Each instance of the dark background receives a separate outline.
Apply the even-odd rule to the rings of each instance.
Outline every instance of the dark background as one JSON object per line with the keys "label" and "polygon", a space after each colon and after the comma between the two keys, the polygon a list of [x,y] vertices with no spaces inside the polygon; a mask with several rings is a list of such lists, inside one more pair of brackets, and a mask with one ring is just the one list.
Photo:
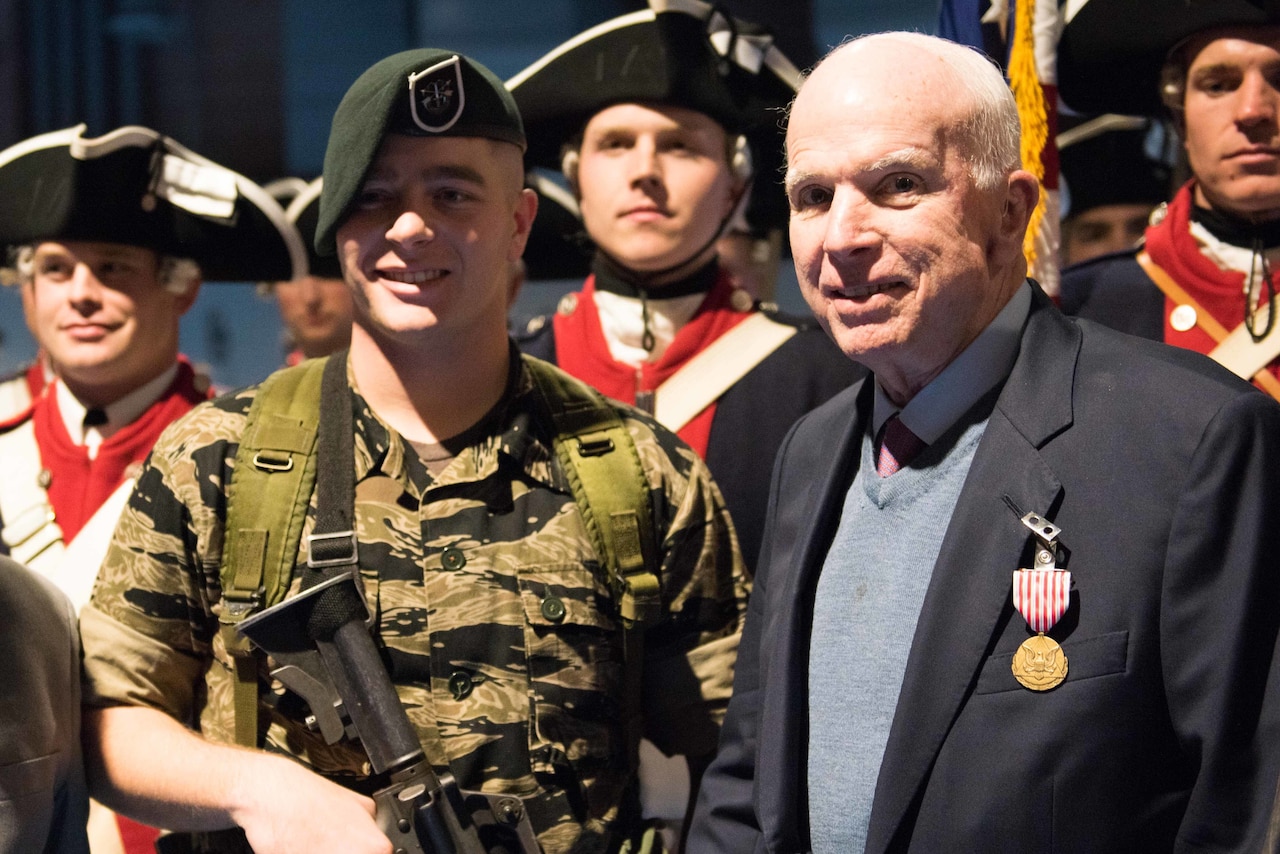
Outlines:
{"label": "dark background", "polygon": [[[483,62],[505,79],[584,28],[644,6],[631,0],[127,0],[0,0],[0,149],[38,133],[85,123],[92,137],[126,124],[141,124],[163,132],[194,151],[263,183],[289,174],[310,179],[320,173],[331,115],[347,86],[375,60],[400,50],[425,45],[457,49]],[[281,328],[273,302],[247,284],[208,283],[183,323],[183,351],[209,371],[219,386],[229,388],[257,381],[282,362]],[[801,68],[849,35],[888,29],[934,30],[938,0],[729,0],[721,4],[737,15],[771,26],[783,51]],[[32,357],[35,347],[24,326],[16,290],[0,288],[0,373],[15,370]],[[530,282],[513,315],[526,316],[547,310],[571,283]],[[778,302],[802,311],[789,263],[785,263]]]}

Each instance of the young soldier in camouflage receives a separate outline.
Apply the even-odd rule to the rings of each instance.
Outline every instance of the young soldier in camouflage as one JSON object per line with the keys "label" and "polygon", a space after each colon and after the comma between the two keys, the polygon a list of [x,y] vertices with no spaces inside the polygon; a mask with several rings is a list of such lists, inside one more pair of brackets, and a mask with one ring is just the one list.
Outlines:
{"label": "young soldier in camouflage", "polygon": [[[663,616],[643,631],[642,710],[627,698],[622,621],[554,445],[531,369],[509,342],[505,325],[507,269],[521,255],[537,202],[522,186],[523,127],[508,93],[488,71],[463,56],[426,49],[397,54],[373,66],[352,86],[336,113],[326,157],[317,249],[337,253],[356,302],[345,399],[354,417],[355,524],[365,596],[392,680],[434,767],[453,772],[462,787],[520,796],[545,851],[614,851],[635,831],[634,764],[623,721],[643,710],[645,735],[669,752],[704,758],[712,752],[728,696],[747,586],[728,514],[702,462],[675,437],[632,409],[615,407],[636,445],[650,497]],[[260,672],[261,751],[239,750],[233,742],[232,664],[219,625],[228,481],[255,389],[200,407],[162,438],[117,531],[93,599],[82,615],[91,788],[108,804],[153,823],[197,832],[240,827],[255,851],[391,852],[374,821],[368,765],[358,745],[327,745],[306,727],[306,707]],[[314,497],[305,530],[315,525]]]}

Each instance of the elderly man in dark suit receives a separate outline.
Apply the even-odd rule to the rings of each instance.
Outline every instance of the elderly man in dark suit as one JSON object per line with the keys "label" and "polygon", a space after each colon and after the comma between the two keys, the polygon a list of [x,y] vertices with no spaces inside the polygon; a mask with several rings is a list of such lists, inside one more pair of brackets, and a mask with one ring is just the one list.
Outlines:
{"label": "elderly man in dark suit", "polygon": [[1280,406],[1201,356],[1064,318],[1026,274],[1021,246],[1038,185],[1020,168],[1016,106],[996,69],[969,49],[919,34],[882,34],[853,41],[828,56],[803,85],[790,115],[787,142],[791,240],[800,284],[813,311],[843,351],[875,374],[798,422],[777,459],[765,538],[719,755],[705,776],[689,844],[695,852],[1047,852],[1259,850],[1280,765],[1280,696],[1273,661],[1279,623]]}
{"label": "elderly man in dark suit", "polygon": [[88,800],[80,742],[79,646],[73,606],[53,584],[6,557],[0,556],[0,707],[0,854],[88,854],[86,830]]}

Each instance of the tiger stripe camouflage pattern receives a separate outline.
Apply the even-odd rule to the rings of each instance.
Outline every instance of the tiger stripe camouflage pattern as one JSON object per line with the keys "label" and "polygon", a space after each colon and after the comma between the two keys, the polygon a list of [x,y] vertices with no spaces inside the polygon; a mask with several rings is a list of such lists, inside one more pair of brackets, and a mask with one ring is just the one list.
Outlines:
{"label": "tiger stripe camouflage pattern", "polygon": [[[364,587],[392,678],[429,758],[440,770],[449,767],[463,787],[522,795],[546,852],[614,850],[633,772],[625,742],[623,634],[603,573],[549,438],[532,378],[513,353],[512,381],[486,435],[456,455],[433,480],[415,450],[376,416],[356,390],[351,395],[356,433],[356,522]],[[218,633],[225,490],[255,388],[200,406],[168,430],[157,444],[117,529],[90,605],[82,612],[87,702],[97,705],[141,704],[162,709],[217,742],[234,742],[231,664]],[[711,754],[728,699],[749,584],[722,499],[700,458],[643,414],[618,404],[646,472],[660,545],[660,575],[667,616],[644,635],[644,734],[667,753]],[[366,759],[357,744],[326,745],[304,725],[304,704],[270,680],[265,660],[259,678],[265,749],[291,755],[321,774],[368,792]],[[314,525],[314,496],[305,531]]]}

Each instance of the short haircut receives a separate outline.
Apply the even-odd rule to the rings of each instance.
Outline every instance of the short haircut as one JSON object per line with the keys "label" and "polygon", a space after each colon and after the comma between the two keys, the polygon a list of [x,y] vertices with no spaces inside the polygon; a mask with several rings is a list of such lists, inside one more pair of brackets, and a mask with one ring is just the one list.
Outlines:
{"label": "short haircut", "polygon": [[[198,263],[191,259],[157,253],[158,262],[157,271],[157,279],[165,289],[177,295],[186,294],[199,284],[203,276]],[[13,247],[10,254],[12,268],[16,270],[18,282],[24,284],[33,280],[34,274],[34,265],[35,245],[30,244]]]}
{"label": "short haircut", "polygon": [[1021,166],[1020,136],[1021,130],[1016,101],[997,65],[978,50],[937,37],[913,32],[885,32],[860,36],[845,42],[828,53],[819,64],[854,44],[886,42],[904,43],[921,48],[938,57],[951,72],[955,84],[970,96],[970,108],[960,125],[967,150],[964,155],[969,164],[970,176],[980,189],[992,189],[1006,176]]}

